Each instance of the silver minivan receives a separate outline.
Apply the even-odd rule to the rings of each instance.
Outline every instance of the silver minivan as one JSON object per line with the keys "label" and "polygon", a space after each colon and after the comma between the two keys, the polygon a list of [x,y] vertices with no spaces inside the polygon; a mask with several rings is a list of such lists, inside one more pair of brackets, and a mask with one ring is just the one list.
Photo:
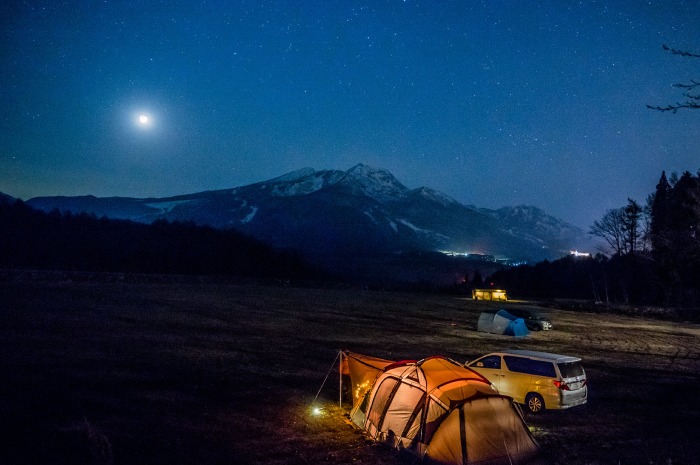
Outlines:
{"label": "silver minivan", "polygon": [[581,364],[581,358],[550,353],[524,350],[506,350],[483,356],[464,365],[485,376],[497,389],[500,393],[511,397],[517,402],[524,405],[529,412],[537,413],[547,409],[565,409],[586,403],[588,394],[586,374]]}

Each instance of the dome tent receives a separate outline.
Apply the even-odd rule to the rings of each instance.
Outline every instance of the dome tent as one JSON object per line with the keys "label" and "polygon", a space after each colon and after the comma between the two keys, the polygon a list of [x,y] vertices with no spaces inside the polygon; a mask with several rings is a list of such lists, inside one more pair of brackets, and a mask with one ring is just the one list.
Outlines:
{"label": "dome tent", "polygon": [[477,325],[477,330],[483,332],[520,337],[527,335],[529,331],[523,319],[510,314],[505,310],[502,309],[495,313],[491,312],[482,312],[479,317]]}
{"label": "dome tent", "polygon": [[519,463],[536,455],[538,448],[525,423],[519,409],[510,398],[499,394],[483,376],[445,357],[433,357],[417,361],[393,362],[344,351],[341,358],[342,372],[351,376],[353,402],[351,420],[373,439],[399,449],[406,449],[423,458],[424,462],[438,464]]}

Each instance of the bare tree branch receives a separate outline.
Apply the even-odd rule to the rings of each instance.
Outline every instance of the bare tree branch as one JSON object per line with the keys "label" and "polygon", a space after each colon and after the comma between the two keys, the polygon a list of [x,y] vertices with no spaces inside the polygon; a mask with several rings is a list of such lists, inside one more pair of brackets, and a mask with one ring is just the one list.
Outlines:
{"label": "bare tree branch", "polygon": [[[683,94],[688,100],[684,102],[664,106],[646,105],[646,108],[663,112],[672,111],[670,112],[675,113],[680,109],[700,109],[700,94],[693,94],[690,92],[700,87],[700,82],[694,79],[688,84],[674,84],[673,87],[681,88],[687,91]],[[700,58],[700,54],[691,53],[686,51],[672,48],[662,44],[663,49],[675,55],[696,58]]]}
{"label": "bare tree branch", "polygon": [[693,57],[700,58],[700,54],[696,54],[681,50],[671,48],[664,44],[662,47],[665,50],[670,52],[670,53],[682,56]]}
{"label": "bare tree branch", "polygon": [[[610,250],[612,250],[612,254],[622,255],[626,253],[626,245],[624,239],[623,209],[613,209],[607,211],[600,221],[595,221],[590,229],[589,234],[602,238],[607,244]],[[603,248],[601,251],[606,252]]]}
{"label": "bare tree branch", "polygon": [[646,105],[647,108],[663,112],[670,111],[676,113],[678,109],[686,108],[689,109],[700,109],[700,104],[692,101],[688,101],[684,103],[677,103],[673,105],[669,105],[664,107],[656,106]]}
{"label": "bare tree branch", "polygon": [[[691,90],[699,86],[700,86],[700,82],[693,80],[692,79],[690,84],[676,84],[672,85],[675,87],[684,88],[690,90]],[[693,97],[696,98],[698,97]]]}

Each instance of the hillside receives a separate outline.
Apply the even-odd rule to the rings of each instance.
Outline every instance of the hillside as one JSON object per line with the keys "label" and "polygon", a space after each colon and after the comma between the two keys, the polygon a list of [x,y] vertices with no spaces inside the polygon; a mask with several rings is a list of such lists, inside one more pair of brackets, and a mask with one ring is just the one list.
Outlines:
{"label": "hillside", "polygon": [[21,202],[8,202],[0,200],[0,268],[42,269],[55,270],[214,275],[287,278],[309,278],[319,275],[296,254],[275,249],[255,239],[233,230],[219,230],[190,223],[176,223],[160,220],[148,225],[127,220],[101,219],[86,213],[55,212],[47,213],[34,209]]}
{"label": "hillside", "polygon": [[425,187],[410,190],[386,170],[359,164],[346,171],[301,169],[270,180],[235,188],[162,198],[39,197],[28,200],[29,205],[47,211],[54,210],[80,212],[147,223],[160,219],[186,221],[221,229],[233,228],[276,247],[297,250],[314,263],[337,270],[359,258],[394,257],[415,251],[457,254],[487,255],[500,260],[525,261],[558,258],[572,249],[584,249],[590,246],[589,238],[583,231],[532,207],[505,207],[496,211],[464,205],[435,190]]}

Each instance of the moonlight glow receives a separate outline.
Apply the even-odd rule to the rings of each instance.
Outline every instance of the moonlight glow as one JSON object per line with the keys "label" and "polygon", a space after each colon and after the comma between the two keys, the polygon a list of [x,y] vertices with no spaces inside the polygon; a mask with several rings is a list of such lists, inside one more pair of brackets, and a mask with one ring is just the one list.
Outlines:
{"label": "moonlight glow", "polygon": [[133,119],[135,126],[145,130],[145,129],[149,129],[153,126],[154,121],[151,115],[147,112],[138,112],[133,115]]}

